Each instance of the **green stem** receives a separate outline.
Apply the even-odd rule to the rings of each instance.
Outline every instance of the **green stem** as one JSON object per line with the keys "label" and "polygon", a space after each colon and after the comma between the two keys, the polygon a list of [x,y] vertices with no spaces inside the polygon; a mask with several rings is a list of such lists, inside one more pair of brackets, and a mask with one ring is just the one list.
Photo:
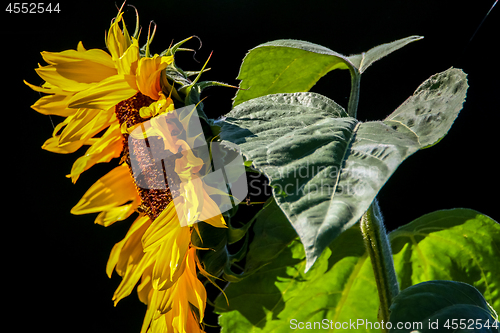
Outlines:
{"label": "green stem", "polygon": [[351,88],[349,100],[348,105],[348,113],[350,117],[356,118],[357,116],[357,111],[359,98],[360,86],[360,80],[361,76],[359,72],[355,69],[351,69]]}
{"label": "green stem", "polygon": [[380,301],[379,316],[379,320],[383,320],[384,323],[389,321],[389,309],[393,299],[399,292],[399,288],[394,267],[390,245],[379,208],[376,199],[361,219],[360,225],[365,245],[370,257],[375,277]]}

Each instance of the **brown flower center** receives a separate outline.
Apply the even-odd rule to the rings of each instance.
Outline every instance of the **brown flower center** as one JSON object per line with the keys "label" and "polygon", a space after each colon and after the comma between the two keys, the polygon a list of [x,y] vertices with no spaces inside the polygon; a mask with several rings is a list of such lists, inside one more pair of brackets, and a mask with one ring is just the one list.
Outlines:
{"label": "brown flower center", "polygon": [[[179,157],[175,155],[170,158],[159,161],[152,160],[152,156],[162,156],[154,152],[164,152],[164,144],[161,138],[153,137],[149,137],[145,139],[146,147],[143,140],[130,138],[129,134],[123,134],[123,144],[122,159],[129,165],[129,169],[134,181],[138,193],[141,199],[140,211],[146,213],[152,221],[159,215],[172,200],[172,198],[178,196],[180,179],[172,179],[173,172],[166,173],[165,170],[173,170],[175,166],[175,159]],[[148,120],[140,117],[139,110],[143,107],[148,106],[155,101],[139,92],[130,98],[119,103],[115,106],[115,113],[119,122],[120,126],[124,123],[129,127],[139,124]],[[141,171],[140,175],[134,174],[131,167],[132,161]]]}

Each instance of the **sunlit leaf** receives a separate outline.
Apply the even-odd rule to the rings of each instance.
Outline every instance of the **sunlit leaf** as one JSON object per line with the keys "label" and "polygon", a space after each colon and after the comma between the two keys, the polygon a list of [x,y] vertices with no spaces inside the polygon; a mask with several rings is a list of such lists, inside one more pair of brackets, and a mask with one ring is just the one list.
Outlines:
{"label": "sunlit leaf", "polygon": [[[380,45],[368,51],[358,55],[346,56],[319,45],[305,41],[295,40],[278,40],[262,44],[250,50],[244,59],[238,77],[241,81],[240,88],[244,89],[237,92],[234,101],[234,106],[254,98],[277,93],[307,92],[315,85],[318,80],[329,72],[336,69],[348,69],[351,74],[351,95],[359,88],[359,77],[373,62],[410,43],[423,38],[419,36],[411,36],[393,42]],[[357,106],[357,96],[351,96],[354,100],[349,103],[354,110]]]}
{"label": "sunlit leaf", "polygon": [[422,84],[407,101],[384,121],[361,122],[346,115],[345,111],[337,104],[323,96],[312,93],[278,94],[257,98],[241,104],[233,109],[222,124],[221,139],[239,144],[244,155],[262,172],[270,179],[276,201],[292,224],[304,245],[308,261],[308,270],[328,244],[345,230],[355,224],[367,209],[385,183],[403,160],[417,151],[433,144],[445,136],[461,109],[467,87],[465,75],[461,70],[453,69],[437,74]]}
{"label": "sunlit leaf", "polygon": [[[263,239],[250,245],[248,259],[253,258],[247,264],[258,271],[239,282],[230,284],[224,289],[230,303],[221,295],[216,301],[216,312],[221,313],[219,321],[223,332],[290,332],[299,322],[335,325],[363,319],[362,325],[347,328],[357,332],[381,332],[373,324],[377,323],[378,299],[371,263],[364,249],[361,233],[357,224],[347,230],[328,246],[309,272],[303,273],[305,265],[305,254],[300,243],[293,239],[293,231],[284,215],[275,204],[265,208],[269,211],[255,222],[255,239]],[[446,279],[470,284],[479,290],[496,311],[500,311],[500,276],[498,263],[500,238],[500,225],[486,216],[470,209],[453,209],[434,212],[423,216],[389,234],[394,255],[395,268],[403,295],[396,300],[401,307],[392,319],[395,327],[397,321],[420,321],[423,317],[403,317],[405,302],[400,300],[413,293],[411,285],[435,279]],[[410,304],[408,314],[418,314],[432,308],[433,303],[420,307]],[[471,298],[481,300],[482,296],[475,290]],[[456,298],[448,287],[447,292],[451,298]],[[478,303],[485,310],[484,299]],[[466,288],[467,292],[474,290],[471,286]],[[343,329],[333,329],[329,331],[340,331]],[[460,312],[455,312],[456,319]],[[452,309],[460,311],[460,307]]]}

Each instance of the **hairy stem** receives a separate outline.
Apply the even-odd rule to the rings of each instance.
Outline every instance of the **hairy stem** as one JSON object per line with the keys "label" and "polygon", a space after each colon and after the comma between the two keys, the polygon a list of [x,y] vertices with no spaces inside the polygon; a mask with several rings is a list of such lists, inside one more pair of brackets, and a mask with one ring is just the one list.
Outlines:
{"label": "hairy stem", "polygon": [[369,254],[373,268],[377,286],[380,302],[379,315],[379,319],[385,322],[389,321],[389,308],[393,299],[399,292],[399,288],[397,280],[389,242],[377,201],[375,200],[367,211],[363,216],[361,220],[360,225],[366,249]]}
{"label": "hairy stem", "polygon": [[349,100],[348,105],[348,115],[351,117],[356,118],[357,116],[357,111],[359,98],[360,86],[360,81],[361,75],[355,70],[351,70],[351,88]]}

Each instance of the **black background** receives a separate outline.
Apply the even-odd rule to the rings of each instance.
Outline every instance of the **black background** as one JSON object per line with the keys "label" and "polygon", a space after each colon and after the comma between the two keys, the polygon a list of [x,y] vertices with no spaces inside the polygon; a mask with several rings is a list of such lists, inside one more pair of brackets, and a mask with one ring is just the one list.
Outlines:
{"label": "black background", "polygon": [[[236,79],[241,61],[248,50],[264,42],[285,38],[308,40],[344,54],[360,53],[376,45],[412,35],[423,35],[426,39],[409,45],[374,64],[362,77],[358,117],[362,120],[382,119],[410,96],[419,84],[433,74],[456,66],[468,73],[470,87],[464,108],[447,137],[434,147],[418,152],[402,164],[380,193],[379,201],[390,230],[422,215],[440,209],[463,207],[475,209],[498,220],[497,132],[500,108],[498,101],[498,39],[500,8],[495,8],[472,40],[469,40],[494,1],[467,2],[426,0],[340,1],[137,1],[128,1],[139,9],[143,43],[150,19],[159,25],[151,51],[159,53],[174,42],[196,34],[204,44],[196,54],[197,64],[190,53],[178,53],[176,62],[185,70],[199,70],[212,50],[211,70],[202,77],[238,85]],[[123,238],[131,221],[125,221],[106,228],[93,224],[95,215],[73,216],[69,212],[89,187],[110,169],[110,165],[98,165],[83,174],[75,185],[64,176],[69,173],[73,162],[83,151],[68,155],[53,154],[40,148],[60,119],[39,114],[28,107],[41,97],[22,83],[23,78],[34,85],[43,83],[33,70],[42,61],[39,51],[60,51],[75,47],[80,40],[86,48],[105,48],[104,33],[117,11],[114,1],[86,1],[60,2],[60,13],[28,14],[2,13],[3,102],[2,115],[2,156],[4,181],[3,256],[3,300],[10,313],[5,321],[23,332],[50,330],[54,332],[139,332],[146,309],[134,293],[123,300],[114,309],[111,297],[120,280],[115,274],[111,280],[105,275],[105,265],[112,246]],[[350,84],[347,70],[327,74],[312,90],[324,94],[346,107]],[[228,113],[235,90],[230,88],[210,88],[206,93],[205,111],[212,117]],[[134,24],[134,11],[129,7],[125,17],[131,31]],[[186,45],[198,49],[199,43],[193,39]]]}

